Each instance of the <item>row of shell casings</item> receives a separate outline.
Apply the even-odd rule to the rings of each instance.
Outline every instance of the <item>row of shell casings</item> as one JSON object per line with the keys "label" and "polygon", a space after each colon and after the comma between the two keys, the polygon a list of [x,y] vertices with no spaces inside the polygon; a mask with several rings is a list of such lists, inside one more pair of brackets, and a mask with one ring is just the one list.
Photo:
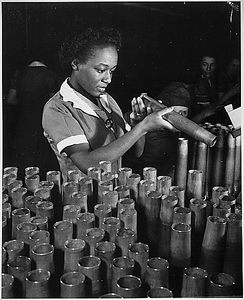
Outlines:
{"label": "row of shell casings", "polygon": [[[83,256],[79,258],[76,267],[78,263],[78,271],[71,271],[64,273],[60,279],[62,297],[78,296],[84,297],[85,284],[84,281],[85,277],[79,274],[81,273],[90,279],[89,290],[90,294],[87,296],[97,296],[101,295],[102,291],[99,269],[103,260],[106,265],[106,276],[103,275],[110,287],[109,291],[124,297],[142,297],[142,283],[141,278],[147,282],[151,290],[148,292],[151,296],[156,293],[162,297],[166,292],[169,298],[170,291],[167,291],[168,284],[168,272],[169,266],[168,261],[160,257],[148,258],[149,250],[147,245],[141,243],[137,243],[131,247],[132,252],[129,252],[129,256],[112,258],[111,253],[114,249],[113,243],[105,241],[97,244],[97,256]],[[47,267],[43,267],[42,263],[40,267],[30,272],[30,258],[23,256],[17,256],[8,262],[8,273],[22,282],[27,297],[32,298],[35,286],[35,295],[39,295],[39,297],[45,297],[49,295],[49,290],[45,283],[48,284],[52,267],[47,272]],[[182,296],[205,296],[207,284],[207,272],[202,268],[185,268],[181,293]],[[224,273],[212,274],[209,279],[208,296],[229,296],[233,295],[234,279],[229,275]],[[39,244],[38,254],[41,254],[53,252],[53,247],[49,244]],[[10,285],[11,281],[11,277],[4,274],[4,281],[3,293],[11,293]],[[135,262],[142,265],[141,269],[142,274],[138,277],[134,275]],[[83,250],[84,245],[84,241],[73,240],[69,242],[74,245],[78,243]],[[146,270],[142,271],[145,260],[147,262],[146,266]],[[76,252],[72,245],[71,249]],[[163,286],[167,289],[158,288]],[[48,262],[52,265],[52,261]],[[73,259],[69,258],[70,262]]]}
{"label": "row of shell casings", "polygon": [[[60,221],[62,222],[57,222],[56,226],[60,228],[58,229],[61,229],[62,233],[64,233],[64,229],[66,229],[67,225],[68,225],[72,222],[66,221]],[[178,224],[174,225],[175,229],[180,231],[180,232],[184,231],[183,229],[188,226],[184,226],[187,224]],[[99,236],[98,233],[104,232],[100,229],[99,231],[99,228],[94,228],[94,227],[87,231],[95,233],[96,231],[95,237]],[[56,245],[56,247],[61,247],[62,243],[67,237],[65,234],[65,236],[61,236],[61,243],[60,240],[57,240]],[[177,243],[173,243],[172,241],[172,249],[175,247],[177,247]],[[72,226],[68,226],[68,229],[72,228],[70,227]],[[218,222],[222,224],[223,223],[224,225],[224,222]],[[213,235],[209,235],[210,232],[208,232],[208,235],[211,236]],[[46,246],[46,244],[44,247],[45,250]],[[180,225],[180,228],[177,228],[177,226],[179,227]],[[182,252],[181,254],[181,259],[182,257]],[[43,248],[43,246],[39,247],[42,248]],[[214,219],[215,221],[216,221],[216,219]],[[217,237],[213,238],[216,239],[216,238]],[[40,250],[41,249],[37,250],[40,251]],[[171,258],[172,260],[172,255]],[[21,224],[23,224],[22,222]],[[187,231],[189,231],[188,229]],[[70,230],[69,232],[71,232]],[[33,234],[32,232],[31,234]],[[173,252],[172,250],[171,252]],[[173,239],[172,240],[173,242]],[[179,244],[178,245],[179,247]]]}
{"label": "row of shell casings", "polygon": [[241,181],[241,136],[234,137],[230,129],[226,128],[220,124],[213,125],[208,123],[206,126],[218,136],[216,144],[212,147],[207,146],[205,143],[194,140],[189,140],[182,138],[178,139],[178,157],[176,167],[176,172],[175,176],[176,184],[185,187],[187,180],[187,170],[194,169],[198,170],[202,172],[202,191],[204,195],[211,197],[211,190],[213,186],[224,186],[228,188],[230,194],[235,194],[240,191]]}
{"label": "row of shell casings", "polygon": [[[100,296],[105,291],[114,292],[125,296],[131,284],[131,293],[136,297],[142,296],[141,285],[142,276],[148,283],[151,288],[158,284],[164,286],[168,286],[168,262],[161,258],[153,258],[149,259],[149,247],[145,244],[139,242],[129,246],[128,256],[123,256],[115,257],[116,244],[108,241],[104,241],[96,243],[94,255],[85,255],[85,241],[78,239],[72,239],[66,241],[64,245],[64,274],[60,277],[61,291],[61,295],[67,297],[73,293],[81,293],[82,289],[77,289],[76,284],[83,276],[77,275],[77,272],[84,274],[87,280],[80,282],[86,291],[86,296]],[[13,240],[6,243],[3,247],[6,251],[8,255],[7,270],[8,274],[14,276],[16,280],[20,281],[22,285],[22,293],[29,297],[33,297],[33,286],[36,282],[36,289],[35,294],[44,297],[49,293],[48,288],[43,290],[45,281],[47,285],[51,274],[55,274],[54,259],[53,255],[55,250],[54,246],[48,243],[44,243],[36,244],[32,249],[30,257],[20,255],[22,250],[24,250],[24,241]],[[48,232],[40,230],[35,233],[39,237],[43,236],[48,237]],[[31,258],[35,263],[36,269],[31,271]],[[120,279],[124,275],[132,275],[130,279],[126,278]],[[71,289],[71,285],[73,285],[72,291],[67,294],[67,290]],[[38,290],[37,278],[39,278],[40,284]],[[135,291],[135,282],[138,282],[138,286]],[[158,270],[154,267],[156,261]],[[148,266],[145,271],[144,269],[147,262]],[[153,281],[153,273],[156,280]],[[129,283],[132,279],[133,284]],[[42,273],[40,270],[46,270]],[[104,284],[107,288],[104,290]],[[136,264],[139,269],[135,268]],[[101,276],[103,270],[103,275]]]}

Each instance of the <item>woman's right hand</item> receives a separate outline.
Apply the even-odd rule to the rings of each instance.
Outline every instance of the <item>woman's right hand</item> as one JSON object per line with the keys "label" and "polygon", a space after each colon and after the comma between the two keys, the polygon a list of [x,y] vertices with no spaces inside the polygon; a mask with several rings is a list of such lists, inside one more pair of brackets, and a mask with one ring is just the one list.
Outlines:
{"label": "woman's right hand", "polygon": [[173,111],[173,107],[167,107],[165,108],[160,110],[152,113],[147,116],[140,124],[140,125],[145,126],[145,128],[146,132],[153,131],[161,131],[165,129],[167,129],[173,132],[179,132],[170,122],[166,121],[163,117],[164,115]]}

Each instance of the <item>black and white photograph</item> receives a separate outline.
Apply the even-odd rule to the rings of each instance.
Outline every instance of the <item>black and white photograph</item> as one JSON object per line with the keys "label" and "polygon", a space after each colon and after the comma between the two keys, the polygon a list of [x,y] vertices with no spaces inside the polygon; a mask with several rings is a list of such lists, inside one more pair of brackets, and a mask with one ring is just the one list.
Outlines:
{"label": "black and white photograph", "polygon": [[242,101],[241,97],[242,11],[242,1],[6,1],[1,1],[1,53],[2,78],[1,93],[1,167],[2,193],[1,299],[14,298],[243,298],[242,199]]}

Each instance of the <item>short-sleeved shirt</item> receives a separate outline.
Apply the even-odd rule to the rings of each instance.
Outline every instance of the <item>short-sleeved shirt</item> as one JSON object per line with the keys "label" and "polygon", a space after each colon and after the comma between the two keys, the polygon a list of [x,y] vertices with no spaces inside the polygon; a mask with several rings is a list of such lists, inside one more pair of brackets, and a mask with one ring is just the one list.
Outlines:
{"label": "short-sleeved shirt", "polygon": [[[72,145],[85,143],[89,144],[90,151],[101,147],[110,143],[124,134],[126,130],[131,129],[125,121],[121,110],[115,100],[107,93],[102,96],[102,100],[103,109],[100,108],[87,98],[72,88],[68,83],[66,79],[62,85],[60,91],[52,98],[47,102],[44,108],[42,124],[44,129],[44,133],[57,157],[59,162],[64,181],[67,181],[67,174],[68,170],[73,170],[77,168],[72,161],[63,150],[67,147]],[[113,121],[113,130],[105,126],[105,121],[100,115],[104,113],[105,108]],[[117,162],[113,163],[113,171],[116,172],[121,165],[121,158]]]}

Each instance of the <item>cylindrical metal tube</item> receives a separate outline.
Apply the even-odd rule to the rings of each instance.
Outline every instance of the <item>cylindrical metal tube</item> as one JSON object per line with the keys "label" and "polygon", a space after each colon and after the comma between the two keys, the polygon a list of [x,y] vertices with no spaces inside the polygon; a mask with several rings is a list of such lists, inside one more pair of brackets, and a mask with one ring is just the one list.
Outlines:
{"label": "cylindrical metal tube", "polygon": [[30,210],[25,208],[20,208],[12,211],[12,239],[15,239],[17,235],[17,230],[16,228],[18,224],[25,222],[29,222],[30,218]]}
{"label": "cylindrical metal tube", "polygon": [[184,269],[181,293],[181,297],[189,297],[193,298],[198,297],[206,297],[207,295],[207,285],[208,275],[207,271],[198,267],[190,267]]}
{"label": "cylindrical metal tube", "polygon": [[96,203],[97,205],[98,189],[98,184],[101,180],[101,175],[102,171],[101,167],[89,167],[87,171],[87,176],[92,178],[93,192],[93,207]]}
{"label": "cylindrical metal tube", "polygon": [[157,244],[158,240],[158,227],[159,223],[162,194],[157,191],[151,191],[147,193],[147,195],[144,208],[145,214],[145,218],[144,222],[146,222],[146,236],[148,241],[155,243],[155,245]]}
{"label": "cylindrical metal tube", "polygon": [[215,203],[213,206],[213,211],[212,215],[215,216],[223,218],[224,218],[227,216],[225,215],[231,212],[231,208],[228,204],[224,203],[218,203],[220,204]]}
{"label": "cylindrical metal tube", "polygon": [[213,216],[208,216],[207,221],[206,228],[204,234],[201,251],[199,262],[199,267],[203,268],[210,274],[218,272],[223,269],[224,249],[225,238],[226,228],[226,220],[222,218]]}
{"label": "cylindrical metal tube", "polygon": [[73,193],[78,192],[79,192],[79,184],[75,182],[71,181],[67,182],[64,182],[62,186],[62,198],[63,206],[65,205],[69,205],[71,201],[70,200]]}
{"label": "cylindrical metal tube", "polygon": [[137,240],[137,213],[136,209],[132,208],[126,208],[120,210],[120,214],[119,219],[120,219],[121,227],[126,228],[124,229],[129,229],[133,230],[134,234],[134,239]]}
{"label": "cylindrical metal tube", "polygon": [[78,263],[79,265],[79,272],[85,275],[86,277],[86,285],[87,297],[99,297],[101,294],[101,287],[102,289],[101,282],[101,273],[100,275],[101,260],[99,257],[93,256],[85,256],[80,258]]}
{"label": "cylindrical metal tube", "polygon": [[188,158],[188,140],[184,138],[178,138],[177,153],[177,157],[175,173],[175,184],[185,190],[186,188],[187,178]]}
{"label": "cylindrical metal tube", "polygon": [[[210,132],[200,126],[194,122],[187,118],[182,116],[173,110],[173,111],[162,116],[163,118],[169,122],[177,129],[183,132],[196,139],[205,143],[211,147],[215,145],[217,138],[217,137]],[[154,99],[150,97],[145,93],[144,92],[141,96],[143,100],[145,100],[150,102],[158,106],[163,109],[164,108],[166,108],[166,106]]]}
{"label": "cylindrical metal tube", "polygon": [[126,228],[121,228],[119,229],[118,229],[116,234],[115,241],[116,245],[117,245],[121,252],[121,256],[128,256],[129,246],[129,245],[133,245],[136,241],[136,237],[135,233],[132,229]]}
{"label": "cylindrical metal tube", "polygon": [[54,185],[57,189],[60,194],[61,192],[61,172],[56,170],[52,171],[48,171],[46,174],[46,180],[54,183]]}
{"label": "cylindrical metal tube", "polygon": [[32,192],[33,194],[37,188],[38,189],[39,184],[40,180],[40,176],[38,174],[35,174],[31,175],[26,175],[25,178],[25,185],[28,191]]}
{"label": "cylindrical metal tube", "polygon": [[109,161],[100,161],[99,164],[100,168],[101,166],[102,172],[103,173],[111,172],[112,170],[112,163]]}
{"label": "cylindrical metal tube", "polygon": [[103,192],[108,191],[113,191],[114,185],[113,187],[113,182],[109,180],[110,181],[100,181],[98,184],[98,203],[102,203],[103,202],[102,200],[102,196]]}
{"label": "cylindrical metal tube", "polygon": [[84,298],[86,297],[85,288],[85,275],[79,272],[73,271],[74,272],[69,272],[64,274],[60,277],[61,297],[62,298]]}
{"label": "cylindrical metal tube", "polygon": [[74,271],[78,271],[79,269],[78,263],[79,259],[83,256],[85,256],[85,250],[86,244],[84,240],[78,239],[69,239],[71,240],[67,240],[64,244],[64,272],[66,273]]}
{"label": "cylindrical metal tube", "polygon": [[27,188],[23,187],[18,187],[20,188],[14,188],[12,191],[12,206],[15,208],[24,208],[25,206],[25,198],[27,194]]}
{"label": "cylindrical metal tube", "polygon": [[38,230],[46,230],[47,232],[48,228],[48,217],[44,216],[43,217],[41,216],[34,216],[30,218],[30,223],[35,224],[38,228]]}
{"label": "cylindrical metal tube", "polygon": [[235,150],[235,161],[234,178],[234,193],[237,194],[240,192],[241,186],[241,160],[242,156],[241,139],[241,135],[236,137]]}
{"label": "cylindrical metal tube", "polygon": [[151,289],[147,292],[147,298],[173,298],[173,292],[167,288],[165,287],[155,287]]}
{"label": "cylindrical metal tube", "polygon": [[117,216],[119,219],[120,213],[120,211],[126,209],[135,209],[135,200],[131,198],[121,198],[123,199],[119,199],[118,203],[117,212]]}
{"label": "cylindrical metal tube", "polygon": [[41,201],[36,204],[36,216],[49,217],[47,218],[51,221],[53,219],[54,215],[54,207],[52,202],[50,201]]}
{"label": "cylindrical metal tube", "polygon": [[216,144],[214,148],[213,159],[213,165],[212,167],[214,171],[212,174],[212,185],[215,186],[220,186],[224,185],[224,177],[225,157],[225,150],[226,136],[225,132],[221,129],[218,129],[217,133],[218,137]]}
{"label": "cylindrical metal tube", "polygon": [[87,192],[83,191],[78,191],[80,192],[75,192],[71,194],[70,203],[70,205],[75,205],[80,206],[80,212],[87,212],[88,210],[88,202],[87,204],[88,197]]}
{"label": "cylindrical metal tube", "polygon": [[231,195],[221,195],[219,198],[219,202],[221,203],[225,203],[231,207],[231,212],[234,213],[235,209],[236,202],[236,198]]}
{"label": "cylindrical metal tube", "polygon": [[188,207],[189,207],[189,205],[190,199],[195,198],[202,198],[203,194],[203,183],[202,178],[203,174],[202,171],[196,170],[189,170],[188,173],[187,186],[186,193],[186,197],[185,206]]}
{"label": "cylindrical metal tube", "polygon": [[186,206],[185,205],[185,189],[181,188],[183,187],[177,186],[171,186],[169,189],[169,195],[174,196],[176,196],[178,198],[178,202],[177,206],[182,207]]}
{"label": "cylindrical metal tube", "polygon": [[156,191],[157,177],[157,169],[154,167],[144,167],[143,170],[143,179],[146,180],[150,180],[154,182],[154,188]]}
{"label": "cylindrical metal tube", "polygon": [[130,198],[130,187],[127,185],[121,185],[116,187],[115,186],[114,191],[117,191],[118,193],[118,199],[126,198]]}
{"label": "cylindrical metal tube", "polygon": [[230,194],[233,194],[234,190],[234,180],[235,164],[232,162],[235,162],[235,143],[236,143],[235,139],[231,133],[230,131],[227,135],[227,148],[225,162],[225,169],[224,186],[227,187]]}
{"label": "cylindrical metal tube", "polygon": [[207,203],[205,200],[201,199],[192,198],[190,201],[190,206],[189,206],[192,212],[192,219],[193,221],[191,223],[193,231],[194,231],[199,234],[203,234],[205,229],[206,223],[206,211]]}
{"label": "cylindrical metal tube", "polygon": [[93,212],[93,208],[96,203],[95,201],[96,201],[93,191],[93,179],[91,177],[87,176],[84,176],[86,177],[80,179],[79,184],[79,191],[82,192],[86,192],[87,194],[87,200],[88,210],[89,212]]}
{"label": "cylindrical metal tube", "polygon": [[37,227],[35,224],[32,224],[28,222],[24,222],[19,224],[18,224],[16,228],[17,229],[16,234],[16,238],[17,240],[21,240],[24,242],[24,246],[26,255],[30,254],[29,253],[29,236],[31,232],[37,231],[38,228]]}
{"label": "cylindrical metal tube", "polygon": [[116,285],[119,278],[129,274],[133,275],[134,273],[135,264],[135,260],[126,256],[120,256],[122,257],[117,257],[113,259],[112,264],[112,275],[111,288],[112,292],[116,292],[117,291],[117,287]]}
{"label": "cylindrical metal tube", "polygon": [[135,274],[143,280],[145,276],[147,267],[147,261],[149,257],[149,246],[146,244],[141,242],[137,242],[132,245],[129,246],[129,257],[134,259],[138,264],[138,270],[135,270]]}
{"label": "cylindrical metal tube", "polygon": [[80,170],[76,169],[74,170],[69,170],[67,174],[68,176],[68,181],[71,182],[71,181],[77,183],[78,183],[80,179],[82,176],[82,172]]}
{"label": "cylindrical metal tube", "polygon": [[90,212],[84,212],[86,213],[81,213],[78,215],[77,222],[77,238],[80,239],[84,240],[85,239],[86,231],[87,229],[92,228],[95,226],[95,214]]}
{"label": "cylindrical metal tube", "polygon": [[107,237],[107,239],[111,242],[115,242],[115,238],[117,231],[121,226],[120,225],[120,219],[115,217],[107,217],[105,218],[104,218],[102,223],[101,228],[103,228]]}
{"label": "cylindrical metal tube", "polygon": [[44,269],[38,269],[30,271],[27,275],[26,280],[26,298],[49,298],[50,296],[50,288],[49,286],[50,272]]}
{"label": "cylindrical metal tube", "polygon": [[14,276],[15,280],[15,292],[18,297],[25,297],[26,295],[26,278],[28,273],[31,269],[31,260],[29,257],[23,256],[17,256],[8,262],[7,265],[8,274]]}
{"label": "cylindrical metal tube", "polygon": [[160,215],[160,222],[166,225],[171,225],[173,221],[174,209],[176,206],[178,202],[178,198],[175,196],[171,196],[163,195],[162,198],[161,202]]}
{"label": "cylindrical metal tube", "polygon": [[118,193],[119,192],[112,190],[114,191],[104,191],[102,194],[102,203],[104,203],[111,206],[112,214],[113,217],[117,216],[117,207],[119,198]]}
{"label": "cylindrical metal tube", "polygon": [[29,237],[29,257],[32,258],[32,251],[35,245],[42,244],[40,243],[45,243],[49,244],[50,242],[50,235],[49,231],[43,230],[37,230],[30,233],[28,239]]}
{"label": "cylindrical metal tube", "polygon": [[231,275],[224,273],[218,273],[214,274],[211,274],[209,278],[208,291],[208,297],[234,297],[235,295],[235,281]]}
{"label": "cylindrical metal tube", "polygon": [[215,203],[219,204],[219,197],[222,195],[226,195],[230,194],[228,192],[228,188],[221,186],[214,186],[212,189],[212,202]]}
{"label": "cylindrical metal tube", "polygon": [[86,230],[85,241],[89,247],[89,255],[91,256],[95,256],[95,249],[96,243],[103,241],[103,240],[105,236],[105,230],[101,228],[93,227],[95,228],[90,228]]}
{"label": "cylindrical metal tube", "polygon": [[40,187],[40,182],[38,187],[34,192],[34,196],[42,198],[42,200],[46,201],[50,201],[51,203],[51,191],[49,187]]}
{"label": "cylindrical metal tube", "polygon": [[11,274],[2,273],[1,293],[1,295],[3,299],[10,298],[14,298],[14,289],[13,285],[14,281],[14,276],[10,275]]}
{"label": "cylindrical metal tube", "polygon": [[81,209],[80,206],[76,205],[65,205],[63,208],[63,220],[67,220],[72,222],[73,224],[77,224],[77,219]]}
{"label": "cylindrical metal tube", "polygon": [[132,168],[128,167],[121,167],[123,168],[119,168],[118,175],[118,185],[127,185],[127,179],[132,173]]}
{"label": "cylindrical metal tube", "polygon": [[26,167],[25,170],[25,174],[26,176],[30,176],[36,174],[38,174],[40,170],[39,171],[39,167],[35,166],[29,166],[31,167]]}
{"label": "cylindrical metal tube", "polygon": [[3,245],[3,248],[6,250],[7,254],[7,260],[9,261],[13,259],[18,256],[23,256],[24,254],[24,242],[21,240],[8,240],[10,241],[6,241]]}
{"label": "cylindrical metal tube", "polygon": [[17,175],[15,174],[4,174],[2,180],[3,178],[3,184],[4,190],[8,191],[8,185],[10,184],[17,179]]}
{"label": "cylindrical metal tube", "polygon": [[105,278],[104,283],[104,287],[107,292],[111,292],[112,276],[112,262],[115,255],[116,248],[116,244],[112,242],[107,241],[103,241],[96,244],[95,251],[95,255],[101,259],[101,272]]}
{"label": "cylindrical metal tube", "polygon": [[133,200],[137,201],[139,194],[139,184],[141,180],[141,176],[139,174],[133,173],[127,178],[127,185],[129,186],[130,190],[130,196]]}
{"label": "cylindrical metal tube", "polygon": [[[23,186],[23,182],[20,180],[17,179],[11,182],[7,185],[8,194],[10,198],[14,198],[12,197],[13,195],[13,191],[22,187]],[[12,204],[12,205],[15,204],[15,200]],[[17,206],[16,208],[18,208]]]}
{"label": "cylindrical metal tube", "polygon": [[36,269],[44,269],[48,270],[51,274],[54,274],[54,270],[55,270],[53,258],[54,254],[54,246],[50,244],[46,243],[42,243],[35,245],[32,250],[32,258],[35,262],[36,266]]}
{"label": "cylindrical metal tube", "polygon": [[18,168],[14,166],[9,166],[11,167],[5,167],[3,171],[3,174],[12,174],[17,175],[18,173]]}
{"label": "cylindrical metal tube", "polygon": [[150,289],[157,287],[164,287],[168,288],[169,286],[169,261],[161,257],[152,257],[147,260],[147,268],[145,278],[145,282],[149,285]]}
{"label": "cylindrical metal tube", "polygon": [[112,213],[112,209],[111,206],[104,203],[100,203],[102,204],[96,204],[94,207],[94,213],[96,217],[95,222],[96,226],[100,228],[102,228],[103,219],[109,217],[111,217]]}
{"label": "cylindrical metal tube", "polygon": [[117,281],[117,289],[116,293],[120,295],[124,298],[141,298],[142,292],[142,281],[139,277],[132,275],[126,275],[122,277],[120,277]]}
{"label": "cylindrical metal tube", "polygon": [[42,199],[43,198],[32,195],[30,195],[25,198],[25,208],[28,208],[30,210],[31,216],[36,216],[36,205],[37,203],[42,201]]}
{"label": "cylindrical metal tube", "polygon": [[69,240],[73,238],[73,226],[72,222],[65,220],[61,221],[59,221],[54,224],[53,226],[54,240],[54,244],[55,248],[64,251],[64,243],[68,240]]}
{"label": "cylindrical metal tube", "polygon": [[172,223],[184,223],[190,225],[191,225],[192,212],[190,208],[184,207],[176,207],[175,206],[173,215],[173,219]]}
{"label": "cylindrical metal tube", "polygon": [[173,210],[176,206],[178,202],[178,198],[175,196],[163,195],[162,198],[161,202],[160,215],[159,232],[158,253],[161,257],[168,259],[169,259],[170,248],[171,228],[172,223],[173,219]]}
{"label": "cylindrical metal tube", "polygon": [[175,223],[171,226],[172,230],[171,232],[170,249],[170,257],[169,261],[172,266],[175,266],[179,268],[189,267],[190,266],[191,258],[191,227],[189,224],[181,223]]}
{"label": "cylindrical metal tube", "polygon": [[236,291],[237,295],[242,295],[242,215],[239,213],[231,213],[226,215],[227,225],[225,252],[224,261],[223,272],[228,274],[232,276],[236,283]]}
{"label": "cylindrical metal tube", "polygon": [[172,184],[172,178],[169,176],[158,176],[157,179],[157,190],[163,195],[169,195],[169,191]]}

